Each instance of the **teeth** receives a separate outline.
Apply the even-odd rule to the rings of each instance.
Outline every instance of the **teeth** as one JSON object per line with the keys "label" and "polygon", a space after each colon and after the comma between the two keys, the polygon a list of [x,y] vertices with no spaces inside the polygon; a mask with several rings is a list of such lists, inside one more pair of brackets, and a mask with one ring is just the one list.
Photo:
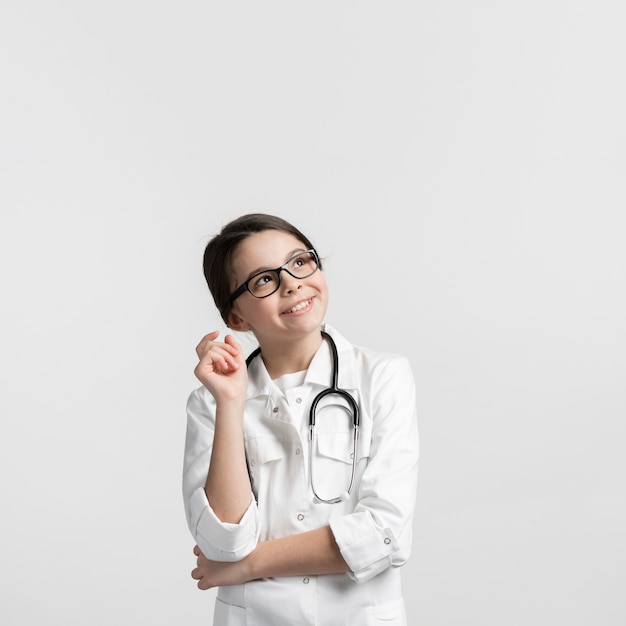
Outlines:
{"label": "teeth", "polygon": [[306,301],[297,305],[287,312],[289,313],[293,313],[298,311],[306,307],[310,304],[310,301]]}

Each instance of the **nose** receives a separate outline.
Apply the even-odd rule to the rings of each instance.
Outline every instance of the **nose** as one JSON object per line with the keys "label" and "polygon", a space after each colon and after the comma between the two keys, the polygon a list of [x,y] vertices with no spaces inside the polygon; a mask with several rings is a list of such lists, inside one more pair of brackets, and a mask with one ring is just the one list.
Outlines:
{"label": "nose", "polygon": [[286,271],[283,271],[281,275],[281,288],[282,292],[286,294],[290,294],[300,289],[302,286],[301,280],[294,277]]}

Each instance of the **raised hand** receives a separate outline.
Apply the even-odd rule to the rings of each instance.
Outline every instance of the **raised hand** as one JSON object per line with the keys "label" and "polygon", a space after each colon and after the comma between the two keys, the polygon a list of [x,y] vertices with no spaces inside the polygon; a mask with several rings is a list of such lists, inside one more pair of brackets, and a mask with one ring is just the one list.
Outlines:
{"label": "raised hand", "polygon": [[214,331],[204,336],[196,348],[199,361],[194,370],[194,374],[211,393],[215,397],[216,401],[238,399],[245,398],[247,383],[247,373],[244,356],[241,348],[232,335],[227,334],[222,341],[217,341],[220,331]]}

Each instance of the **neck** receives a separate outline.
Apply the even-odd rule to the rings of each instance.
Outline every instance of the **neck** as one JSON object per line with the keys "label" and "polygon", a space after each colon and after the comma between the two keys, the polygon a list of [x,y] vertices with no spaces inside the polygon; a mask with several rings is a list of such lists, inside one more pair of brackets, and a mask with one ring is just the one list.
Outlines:
{"label": "neck", "polygon": [[308,369],[313,358],[323,340],[321,333],[313,333],[303,338],[299,338],[291,341],[287,341],[281,344],[261,345],[261,357],[272,380],[276,379],[283,375]]}

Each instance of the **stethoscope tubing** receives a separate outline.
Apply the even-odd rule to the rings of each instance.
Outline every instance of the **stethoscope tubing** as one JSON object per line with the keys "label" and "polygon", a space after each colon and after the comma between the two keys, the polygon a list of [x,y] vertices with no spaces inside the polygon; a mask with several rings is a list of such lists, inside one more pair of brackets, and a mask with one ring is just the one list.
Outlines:
{"label": "stethoscope tubing", "polygon": [[[352,492],[356,473],[356,466],[358,458],[358,449],[360,418],[359,406],[352,395],[347,391],[338,387],[338,354],[335,342],[327,332],[321,331],[322,336],[328,343],[331,349],[332,367],[332,374],[331,387],[323,390],[313,399],[309,413],[309,472],[312,491],[315,498],[320,502],[330,504],[336,504],[348,499]],[[315,485],[313,463],[317,405],[322,399],[331,395],[337,395],[346,401],[352,414],[353,430],[353,441],[351,474],[348,489],[335,498],[325,499],[318,494]],[[246,365],[249,366],[250,362],[262,351],[258,348],[246,358]]]}
{"label": "stethoscope tubing", "polygon": [[[358,454],[358,444],[360,420],[359,407],[352,395],[345,390],[338,387],[338,354],[335,342],[328,333],[322,330],[322,335],[327,341],[331,349],[332,361],[332,378],[331,387],[320,392],[312,402],[309,414],[309,470],[311,486],[314,496],[319,502],[330,504],[336,504],[348,499],[353,490]],[[346,401],[350,407],[353,421],[353,443],[351,475],[347,490],[335,498],[326,499],[320,496],[316,489],[313,464],[317,404],[324,398],[331,395],[338,395]]]}

